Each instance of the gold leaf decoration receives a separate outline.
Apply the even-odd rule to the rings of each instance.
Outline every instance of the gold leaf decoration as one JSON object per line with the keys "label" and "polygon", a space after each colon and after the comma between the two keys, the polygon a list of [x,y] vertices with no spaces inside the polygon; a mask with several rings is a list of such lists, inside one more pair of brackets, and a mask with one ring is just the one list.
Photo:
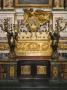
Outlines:
{"label": "gold leaf decoration", "polygon": [[41,28],[39,27],[45,23],[49,22],[51,17],[51,13],[43,11],[44,10],[39,10],[33,11],[25,9],[24,12],[24,22],[27,27],[28,28],[32,31],[35,32],[33,31],[37,31],[38,28]]}

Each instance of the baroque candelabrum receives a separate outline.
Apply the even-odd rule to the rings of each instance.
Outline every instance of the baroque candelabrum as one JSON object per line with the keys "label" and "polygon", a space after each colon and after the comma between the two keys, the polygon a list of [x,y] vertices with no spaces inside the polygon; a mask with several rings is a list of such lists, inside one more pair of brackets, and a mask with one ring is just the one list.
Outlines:
{"label": "baroque candelabrum", "polygon": [[58,45],[60,36],[60,32],[64,30],[67,26],[67,22],[64,22],[64,19],[60,18],[57,18],[56,20],[55,29],[54,31],[51,27],[51,30],[49,32],[50,38],[51,36],[52,44],[51,43],[52,51],[52,58],[53,60],[57,60],[59,56],[58,51]]}
{"label": "baroque candelabrum", "polygon": [[16,43],[15,42],[17,39],[17,35],[18,35],[16,27],[18,25],[13,24],[9,24],[9,19],[7,18],[5,19],[4,20],[3,25],[1,24],[0,26],[3,31],[7,32],[7,37],[10,50],[10,55],[9,53],[10,58],[15,58],[16,54],[15,56],[15,49]]}

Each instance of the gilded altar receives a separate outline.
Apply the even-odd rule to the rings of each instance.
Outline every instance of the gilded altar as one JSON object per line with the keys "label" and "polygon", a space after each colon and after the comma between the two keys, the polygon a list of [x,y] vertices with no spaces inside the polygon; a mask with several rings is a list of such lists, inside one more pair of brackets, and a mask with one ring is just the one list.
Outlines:
{"label": "gilded altar", "polygon": [[16,49],[15,49],[17,57],[18,56],[51,56],[52,51],[51,46],[51,40],[49,34],[49,28],[50,30],[49,26],[51,21],[49,21],[53,19],[51,19],[52,17],[52,16],[50,12],[47,12],[40,10],[33,11],[31,8],[30,10],[24,9],[23,21],[21,21],[21,23],[18,21],[19,26],[17,27],[19,28],[18,31],[19,31],[18,35],[18,39],[16,43]]}

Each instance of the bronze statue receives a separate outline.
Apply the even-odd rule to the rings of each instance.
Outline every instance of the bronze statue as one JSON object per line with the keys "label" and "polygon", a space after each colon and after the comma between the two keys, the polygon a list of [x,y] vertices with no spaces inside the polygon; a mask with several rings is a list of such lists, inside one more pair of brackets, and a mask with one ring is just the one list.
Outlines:
{"label": "bronze statue", "polygon": [[49,32],[50,38],[51,36],[52,44],[51,43],[52,50],[52,59],[54,59],[58,58],[58,47],[59,39],[60,35],[59,35],[58,31],[53,31],[55,32],[50,33],[52,32]]}
{"label": "bronze statue", "polygon": [[[55,30],[51,29],[53,31],[50,32],[49,30],[49,34],[51,38],[52,42],[51,46],[52,48],[52,59],[55,60],[53,59],[58,59],[58,45],[60,36],[60,32],[64,30],[66,28],[67,24],[67,22],[65,22],[65,25],[62,18],[58,18],[56,21],[55,28]],[[64,25],[63,26],[63,24],[64,24]]]}
{"label": "bronze statue", "polygon": [[12,30],[8,32],[7,32],[8,44],[9,44],[10,52],[11,57],[15,57],[15,46],[16,46],[15,42],[17,38],[17,33],[12,31]]}
{"label": "bronze statue", "polygon": [[[10,50],[10,57],[13,58],[15,57],[15,45],[16,47],[15,41],[17,40],[17,36],[18,34],[16,30],[15,32],[15,25],[11,25],[13,24],[9,25],[8,21],[9,23],[9,19],[7,18],[8,19],[4,19],[4,21],[3,25],[0,25],[0,27],[1,27],[3,31],[7,32],[7,37]],[[11,26],[10,28],[8,27]],[[3,26],[4,26],[4,27],[3,28]],[[9,29],[10,29],[10,30],[9,31]],[[14,30],[13,31],[13,29],[14,29]]]}

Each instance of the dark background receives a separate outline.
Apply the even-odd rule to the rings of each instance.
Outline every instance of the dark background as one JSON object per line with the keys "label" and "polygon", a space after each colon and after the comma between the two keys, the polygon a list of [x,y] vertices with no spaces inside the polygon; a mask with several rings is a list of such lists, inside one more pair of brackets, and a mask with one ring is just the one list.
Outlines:
{"label": "dark background", "polygon": [[51,0],[18,0],[18,3],[21,4],[49,4],[49,1]]}

